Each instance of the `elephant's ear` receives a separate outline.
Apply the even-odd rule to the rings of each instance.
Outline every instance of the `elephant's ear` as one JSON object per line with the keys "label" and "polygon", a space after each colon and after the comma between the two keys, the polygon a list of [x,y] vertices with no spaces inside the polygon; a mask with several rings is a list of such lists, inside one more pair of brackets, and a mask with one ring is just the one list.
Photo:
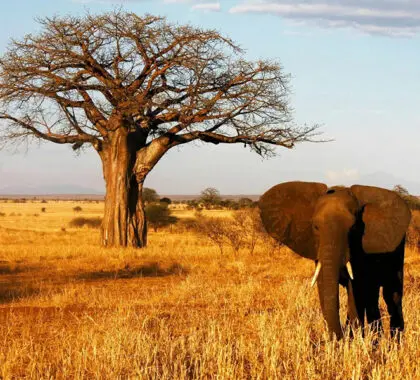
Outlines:
{"label": "elephant's ear", "polygon": [[312,218],[316,202],[320,196],[326,193],[327,189],[326,185],[320,183],[298,182],[287,182],[275,186],[262,195],[259,201],[262,222],[266,230],[272,237],[286,245],[294,251],[304,257],[315,260],[317,256],[312,228]]}
{"label": "elephant's ear", "polygon": [[358,200],[363,210],[362,218],[365,225],[364,235],[362,241],[363,248],[366,253],[382,253],[394,251],[401,242],[406,233],[411,218],[411,214],[409,209],[405,202],[399,195],[392,191],[380,188],[367,186],[355,185],[350,188]]}

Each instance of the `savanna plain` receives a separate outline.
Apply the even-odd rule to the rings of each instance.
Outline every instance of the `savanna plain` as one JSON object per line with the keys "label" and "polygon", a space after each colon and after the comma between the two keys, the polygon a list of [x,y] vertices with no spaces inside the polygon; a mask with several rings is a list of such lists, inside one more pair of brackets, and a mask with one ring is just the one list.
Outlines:
{"label": "savanna plain", "polygon": [[[314,264],[263,238],[258,239],[255,249],[241,248],[237,251],[226,245],[222,250],[210,240],[180,224],[149,232],[149,246],[144,249],[104,249],[99,246],[99,232],[96,228],[71,226],[70,222],[76,217],[100,218],[103,210],[102,202],[32,201],[18,203],[0,200],[0,378],[87,379],[277,379],[420,379],[420,253],[414,248],[406,248],[404,311],[407,329],[400,344],[390,338],[385,304],[381,300],[381,311],[384,317],[385,334],[377,345],[372,345],[372,332],[364,336],[357,330],[354,338],[338,342],[329,340],[321,313],[316,289],[309,286]],[[195,217],[192,211],[174,208],[173,214],[181,219]],[[232,211],[210,211],[202,213],[231,219]],[[345,297],[341,297],[341,315],[344,320],[346,306]]]}

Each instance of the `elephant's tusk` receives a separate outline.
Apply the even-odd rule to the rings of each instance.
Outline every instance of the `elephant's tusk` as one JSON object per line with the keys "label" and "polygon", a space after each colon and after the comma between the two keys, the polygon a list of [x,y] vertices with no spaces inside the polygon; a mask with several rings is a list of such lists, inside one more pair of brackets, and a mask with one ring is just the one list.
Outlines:
{"label": "elephant's tusk", "polygon": [[321,265],[322,266],[320,261],[318,261],[313,278],[311,283],[311,287],[313,287],[319,275],[321,269]]}
{"label": "elephant's tusk", "polygon": [[355,280],[354,279],[352,268],[350,261],[348,261],[346,265],[347,270],[349,275],[351,279],[351,280]]}

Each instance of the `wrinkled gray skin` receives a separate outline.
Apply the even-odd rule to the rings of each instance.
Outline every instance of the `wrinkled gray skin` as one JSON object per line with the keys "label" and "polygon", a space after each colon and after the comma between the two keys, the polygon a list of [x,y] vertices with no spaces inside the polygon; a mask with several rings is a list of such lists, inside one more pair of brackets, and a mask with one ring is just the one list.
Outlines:
{"label": "wrinkled gray skin", "polygon": [[[355,185],[349,188],[341,187],[327,188],[325,184],[302,182],[287,182],[273,187],[262,196],[259,202],[262,222],[270,235],[302,256],[322,265],[317,281],[321,309],[331,334],[340,339],[343,333],[339,315],[339,283],[347,288],[348,298],[348,310],[347,323],[353,326],[363,326],[365,317],[378,331],[382,330],[378,304],[380,287],[383,287],[383,294],[390,316],[391,332],[393,336],[404,329],[404,322],[402,313],[403,271],[405,236],[411,217],[410,211],[404,201],[395,192],[375,187]],[[348,262],[352,263],[353,281],[346,266]]]}

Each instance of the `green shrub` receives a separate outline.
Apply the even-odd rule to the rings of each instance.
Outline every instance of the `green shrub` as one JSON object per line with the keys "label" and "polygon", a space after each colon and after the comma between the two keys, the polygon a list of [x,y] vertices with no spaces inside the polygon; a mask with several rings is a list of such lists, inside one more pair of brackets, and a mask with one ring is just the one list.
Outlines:
{"label": "green shrub", "polygon": [[102,221],[102,219],[98,217],[91,218],[81,217],[77,217],[73,219],[69,222],[69,226],[72,227],[80,228],[85,226],[91,228],[100,228]]}
{"label": "green shrub", "polygon": [[171,211],[168,207],[168,203],[151,203],[146,206],[145,211],[148,224],[153,228],[155,232],[160,228],[175,224],[179,219],[171,215]]}

